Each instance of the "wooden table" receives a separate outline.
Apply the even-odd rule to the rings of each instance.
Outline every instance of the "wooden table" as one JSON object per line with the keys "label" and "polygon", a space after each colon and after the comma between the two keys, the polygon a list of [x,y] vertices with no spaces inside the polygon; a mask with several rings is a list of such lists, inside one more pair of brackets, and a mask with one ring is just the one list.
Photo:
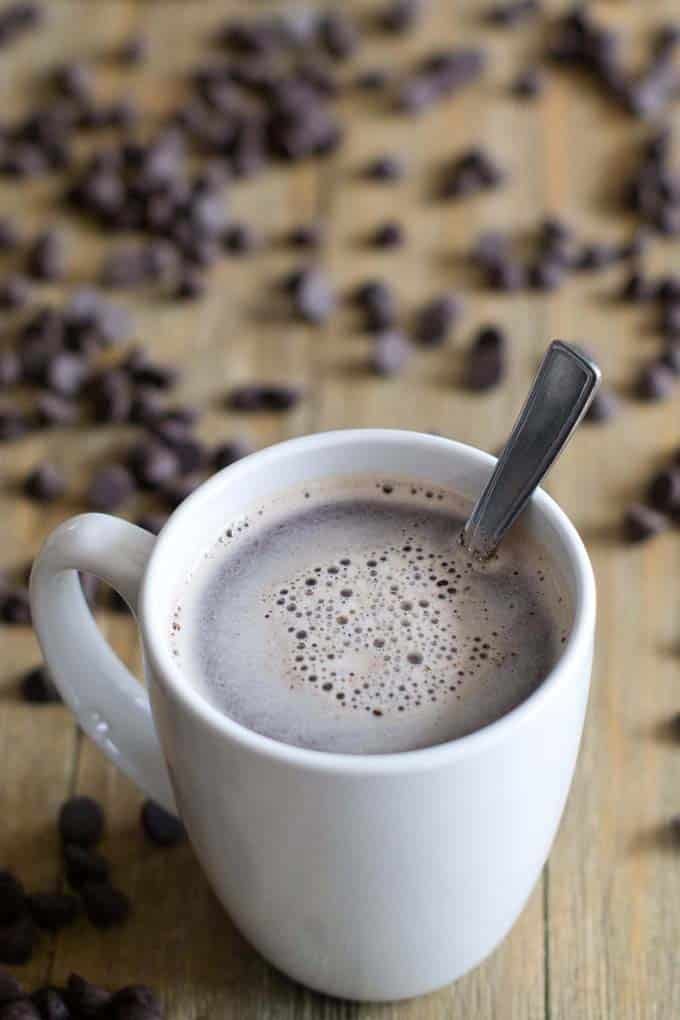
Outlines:
{"label": "wooden table", "polygon": [[[0,690],[0,863],[16,869],[31,888],[53,886],[61,875],[54,820],[61,802],[76,790],[98,797],[106,806],[108,826],[104,847],[116,880],[135,901],[134,917],[121,931],[99,932],[82,921],[55,939],[44,938],[32,963],[21,970],[27,982],[62,981],[72,969],[106,985],[145,981],[160,988],[170,1020],[227,1017],[364,1017],[548,1020],[669,1020],[680,1015],[680,857],[671,840],[668,820],[680,810],[680,750],[669,721],[680,708],[679,645],[680,543],[671,533],[644,547],[625,548],[616,533],[623,506],[678,440],[679,404],[640,405],[625,396],[633,372],[655,342],[642,315],[611,300],[621,270],[572,280],[556,296],[496,296],[477,289],[459,258],[482,227],[530,228],[545,210],[562,213],[588,235],[621,238],[623,226],[608,201],[644,131],[587,88],[556,72],[540,102],[525,105],[508,96],[507,83],[536,47],[535,31],[491,32],[480,25],[481,0],[435,1],[419,34],[395,44],[376,36],[365,43],[361,64],[403,63],[440,43],[484,38],[491,52],[491,70],[484,82],[417,120],[384,115],[374,99],[344,99],[351,126],[344,149],[329,162],[270,173],[233,189],[234,211],[276,239],[290,226],[322,214],[330,225],[327,263],[339,287],[347,288],[371,273],[395,280],[406,308],[453,285],[465,293],[466,319],[448,347],[418,354],[401,379],[377,381],[363,370],[368,344],[344,309],[323,329],[271,322],[265,312],[273,279],[296,260],[276,243],[253,258],[225,260],[215,271],[208,299],[184,307],[133,297],[139,336],[158,356],[186,367],[180,395],[208,407],[201,431],[207,439],[226,438],[244,429],[258,445],[328,427],[380,425],[435,431],[494,450],[506,435],[543,347],[551,337],[585,340],[622,396],[622,413],[613,425],[583,429],[548,484],[587,539],[599,582],[600,618],[593,692],[576,780],[550,863],[511,935],[482,967],[437,995],[398,1005],[362,1006],[323,999],[271,970],[240,937],[211,894],[188,846],[166,852],[146,844],[137,822],[141,796],[78,731],[64,707],[28,707],[17,698],[17,677],[40,658],[29,629],[3,627]],[[159,109],[180,86],[176,72],[193,64],[212,25],[248,3],[103,0],[52,0],[48,26],[2,55],[3,110],[21,109],[36,71],[68,56],[88,55],[139,28],[152,37],[151,61],[124,79],[144,102]],[[120,446],[122,430],[104,428],[91,432],[36,434],[0,449],[2,559],[11,565],[27,561],[59,518],[78,510],[90,463]],[[511,173],[508,188],[460,204],[427,200],[432,169],[441,158],[477,141],[486,143]],[[478,322],[505,323],[512,340],[511,375],[498,390],[478,398],[458,386],[462,351]],[[223,411],[223,394],[236,381],[265,377],[304,383],[310,395],[292,415],[242,420]],[[18,496],[16,487],[30,466],[48,454],[67,468],[73,483],[70,505],[47,510]],[[35,228],[62,184],[43,180],[0,188],[1,205]],[[677,12],[675,0],[595,4],[604,18],[640,32]],[[360,181],[356,168],[384,150],[405,152],[411,168],[407,180],[393,188]],[[68,285],[92,278],[102,243],[95,233],[70,220],[74,262]],[[411,243],[394,253],[376,253],[361,245],[365,230],[391,214],[404,220]],[[100,624],[131,669],[140,667],[135,631],[127,619],[102,612]],[[680,265],[679,245],[656,243],[651,261],[657,266]],[[101,71],[102,88],[116,94],[124,78],[111,64]]]}

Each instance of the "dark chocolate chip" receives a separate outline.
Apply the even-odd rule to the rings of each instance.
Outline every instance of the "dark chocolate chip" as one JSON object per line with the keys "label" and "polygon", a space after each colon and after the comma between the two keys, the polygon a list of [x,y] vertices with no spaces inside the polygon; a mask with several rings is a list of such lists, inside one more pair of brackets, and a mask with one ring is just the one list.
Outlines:
{"label": "dark chocolate chip", "polygon": [[97,927],[106,928],[123,923],[128,918],[131,909],[129,900],[125,894],[120,890],[106,882],[88,882],[80,889],[86,913],[90,921]]}
{"label": "dark chocolate chip", "polygon": [[637,270],[633,270],[626,278],[622,287],[621,295],[624,300],[635,302],[644,301],[652,296],[652,288],[649,282],[641,271]]}
{"label": "dark chocolate chip", "polygon": [[33,1003],[38,1010],[41,1020],[72,1020],[72,1014],[65,1000],[63,991],[53,987],[46,986],[38,989],[32,994],[31,999]]}
{"label": "dark chocolate chip", "polygon": [[196,300],[200,298],[205,294],[206,286],[205,280],[202,274],[196,268],[188,267],[181,272],[175,291],[175,295],[178,299],[185,300]]}
{"label": "dark chocolate chip", "polygon": [[375,181],[392,183],[400,181],[404,178],[406,171],[406,165],[403,159],[398,156],[392,155],[383,155],[369,162],[364,171],[364,176]]}
{"label": "dark chocolate chip", "polygon": [[584,417],[584,421],[593,424],[602,424],[612,419],[616,414],[618,410],[618,401],[612,392],[604,387],[600,387],[593,398]]}
{"label": "dark chocolate chip", "polygon": [[17,273],[13,273],[6,277],[0,284],[0,307],[9,310],[14,310],[26,307],[29,303],[31,298],[31,284],[25,277]]}
{"label": "dark chocolate chip", "polygon": [[439,190],[440,198],[458,198],[472,194],[478,191],[492,189],[501,185],[505,177],[505,173],[490,155],[480,148],[473,148],[466,151],[442,168]]}
{"label": "dark chocolate chip", "polygon": [[60,703],[62,699],[45,666],[39,666],[30,670],[21,679],[21,695],[23,700],[32,704],[53,704]]}
{"label": "dark chocolate chip", "polygon": [[530,282],[534,289],[541,291],[552,291],[558,289],[564,278],[564,269],[559,263],[547,257],[543,257],[530,269]]}
{"label": "dark chocolate chip", "polygon": [[165,810],[162,806],[151,800],[147,800],[143,804],[140,817],[143,830],[150,841],[160,846],[175,846],[185,839],[185,829],[179,818]]}
{"label": "dark chocolate chip", "polygon": [[386,377],[399,374],[411,355],[411,346],[404,334],[400,330],[392,329],[377,333],[373,339],[370,357],[370,367],[375,374]]}
{"label": "dark chocolate chip", "polygon": [[26,587],[17,586],[7,591],[0,592],[0,618],[6,623],[12,625],[29,625],[31,621],[30,601]]}
{"label": "dark chocolate chip", "polygon": [[511,86],[511,90],[516,97],[523,99],[533,99],[538,97],[543,93],[545,86],[545,77],[541,70],[535,67],[531,67],[523,70],[516,76]]}
{"label": "dark chocolate chip", "polygon": [[13,219],[3,216],[0,220],[0,251],[5,252],[11,252],[16,251],[21,242],[21,235],[16,223]]}
{"label": "dark chocolate chip", "polygon": [[97,421],[109,423],[120,423],[128,421],[131,417],[133,404],[133,393],[128,376],[121,369],[109,369],[102,373],[93,383],[91,389],[93,410],[94,416]]}
{"label": "dark chocolate chip", "polygon": [[297,272],[291,291],[294,309],[298,317],[307,322],[315,325],[319,325],[325,322],[335,309],[335,296],[331,285],[326,275],[319,269],[315,267],[310,267]]}
{"label": "dark chocolate chip", "polygon": [[81,100],[90,99],[92,94],[93,77],[91,68],[80,62],[72,62],[57,68],[54,74],[54,84],[57,89],[70,98]]}
{"label": "dark chocolate chip", "polygon": [[318,27],[320,41],[332,58],[339,61],[343,61],[354,55],[359,45],[359,34],[353,20],[340,9],[331,10],[322,16]]}
{"label": "dark chocolate chip", "polygon": [[65,998],[75,1017],[85,1020],[92,1020],[96,1017],[102,1017],[104,1011],[111,999],[110,993],[90,983],[79,975],[72,973],[68,979]]}
{"label": "dark chocolate chip", "polygon": [[79,914],[79,902],[76,897],[68,893],[50,892],[32,893],[28,898],[28,906],[30,914],[39,928],[51,931],[56,931],[72,923]]}
{"label": "dark chocolate chip", "polygon": [[129,37],[122,42],[117,51],[117,58],[123,65],[134,66],[141,64],[147,59],[149,47],[147,36],[136,34]]}
{"label": "dark chocolate chip", "polygon": [[139,517],[135,523],[140,527],[148,531],[152,534],[157,535],[161,530],[168,518],[166,514],[158,513],[148,513]]}
{"label": "dark chocolate chip", "polygon": [[508,293],[515,292],[524,288],[528,281],[526,269],[522,263],[515,259],[505,257],[489,262],[485,269],[485,276],[487,284],[491,289]]}
{"label": "dark chocolate chip", "polygon": [[177,459],[180,473],[184,475],[197,471],[203,467],[207,459],[207,450],[204,443],[198,438],[186,432],[186,428],[178,423],[170,422],[163,423],[160,428],[156,430],[156,434],[171,448]]}
{"label": "dark chocolate chip", "polygon": [[383,331],[394,326],[397,316],[397,305],[394,293],[386,282],[379,280],[369,280],[359,286],[354,295],[354,300],[364,313],[366,328],[370,331]]}
{"label": "dark chocolate chip", "polygon": [[124,987],[114,994],[107,1009],[107,1020],[162,1020],[162,1007],[156,995],[151,988],[141,985]]}
{"label": "dark chocolate chip", "polygon": [[123,465],[113,464],[99,468],[95,473],[88,487],[85,498],[88,506],[95,510],[108,511],[117,509],[134,494],[136,486],[131,474]]}
{"label": "dark chocolate chip", "polygon": [[444,343],[450,331],[462,314],[462,305],[459,299],[453,295],[449,294],[432,300],[423,306],[416,317],[414,335],[418,343],[426,347],[436,347]]}
{"label": "dark chocolate chip", "polygon": [[[0,963],[12,965],[24,964],[30,960],[38,938],[38,932],[30,916],[24,915],[13,923],[0,926]],[[2,1010],[8,1010],[10,1006],[5,1006]]]}
{"label": "dark chocolate chip", "polygon": [[635,383],[634,392],[642,400],[653,402],[665,400],[671,396],[675,387],[675,380],[671,371],[661,362],[657,361],[645,366],[641,371]]}
{"label": "dark chocolate chip", "polygon": [[229,408],[239,411],[286,411],[295,407],[302,398],[302,392],[298,386],[282,384],[255,384],[236,386],[230,392],[227,400]]}
{"label": "dark chocolate chip", "polygon": [[21,985],[17,979],[8,971],[0,967],[0,1007],[9,1003],[24,998],[24,993]]}
{"label": "dark chocolate chip", "polygon": [[222,236],[222,243],[225,250],[231,254],[236,255],[242,255],[249,254],[258,247],[258,238],[253,228],[243,223],[232,223],[225,230]]}
{"label": "dark chocolate chip", "polygon": [[23,885],[17,877],[7,870],[0,870],[0,925],[8,925],[16,921],[25,913],[26,905],[26,896]]}
{"label": "dark chocolate chip", "polygon": [[671,341],[666,346],[660,358],[660,362],[676,377],[680,376],[680,342],[676,341]]}
{"label": "dark chocolate chip", "polygon": [[51,502],[63,496],[66,489],[66,482],[62,472],[57,466],[49,462],[44,462],[32,470],[26,478],[24,484],[24,492],[29,498],[38,502]]}
{"label": "dark chocolate chip", "polygon": [[140,486],[152,489],[163,485],[176,477],[180,470],[178,458],[173,451],[159,442],[151,441],[139,441],[128,451],[127,460],[128,468]]}
{"label": "dark chocolate chip", "polygon": [[212,467],[214,471],[219,471],[251,453],[253,449],[252,445],[246,440],[242,438],[237,438],[220,443],[214,448],[212,456]]}
{"label": "dark chocolate chip", "polygon": [[668,520],[664,515],[651,508],[639,503],[633,503],[628,508],[624,517],[624,534],[629,542],[642,542],[666,530],[668,526]]}
{"label": "dark chocolate chip", "polygon": [[63,235],[58,231],[53,229],[46,231],[39,235],[29,250],[28,257],[28,274],[37,279],[53,282],[60,279],[64,276],[66,264],[66,251]]}
{"label": "dark chocolate chip", "polygon": [[72,887],[77,889],[89,882],[107,882],[109,875],[109,866],[107,860],[95,850],[87,849],[75,844],[68,843],[64,845],[63,852],[67,880]]}
{"label": "dark chocolate chip", "polygon": [[396,34],[403,34],[411,32],[417,25],[422,17],[424,9],[423,0],[389,0],[383,9],[378,12],[377,19],[378,24],[384,31]]}
{"label": "dark chocolate chip", "polygon": [[391,80],[391,74],[387,69],[377,68],[368,68],[358,73],[354,83],[357,88],[368,92],[375,91],[379,91],[385,88]]}
{"label": "dark chocolate chip", "polygon": [[374,245],[379,248],[389,249],[401,246],[405,240],[405,233],[401,224],[396,221],[388,221],[378,226],[374,232],[372,240]]}
{"label": "dark chocolate chip", "polygon": [[479,391],[488,390],[498,385],[502,380],[506,371],[506,356],[507,340],[504,333],[499,327],[491,325],[480,329],[467,352],[464,373],[464,382],[467,388]]}
{"label": "dark chocolate chip", "polygon": [[575,268],[588,271],[597,270],[609,267],[620,259],[620,250],[617,246],[601,243],[591,243],[582,247],[575,260]]}
{"label": "dark chocolate chip", "polygon": [[162,497],[165,504],[170,511],[175,509],[200,485],[202,480],[199,475],[194,474],[190,475],[185,475],[179,478],[171,479],[162,486]]}
{"label": "dark chocolate chip", "polygon": [[12,386],[21,381],[22,369],[21,360],[15,351],[8,349],[0,352],[0,388]]}
{"label": "dark chocolate chip", "polygon": [[499,27],[514,27],[537,16],[541,10],[540,0],[507,0],[507,2],[495,4],[489,8],[486,15],[489,22]]}
{"label": "dark chocolate chip", "polygon": [[87,376],[88,370],[86,360],[79,354],[64,351],[57,353],[48,361],[45,372],[45,383],[49,389],[63,397],[73,397],[79,394]]}
{"label": "dark chocolate chip", "polygon": [[101,840],[104,829],[104,813],[99,803],[91,797],[81,795],[72,797],[63,804],[60,810],[58,825],[61,838],[65,844],[73,844],[83,847],[91,847],[95,845]]}
{"label": "dark chocolate chip", "polygon": [[651,505],[661,512],[676,517],[680,512],[680,468],[669,468],[656,474],[650,483],[648,490],[648,498]]}
{"label": "dark chocolate chip", "polygon": [[325,232],[322,223],[316,223],[302,224],[294,228],[288,235],[288,243],[295,248],[312,249],[317,249],[322,246]]}

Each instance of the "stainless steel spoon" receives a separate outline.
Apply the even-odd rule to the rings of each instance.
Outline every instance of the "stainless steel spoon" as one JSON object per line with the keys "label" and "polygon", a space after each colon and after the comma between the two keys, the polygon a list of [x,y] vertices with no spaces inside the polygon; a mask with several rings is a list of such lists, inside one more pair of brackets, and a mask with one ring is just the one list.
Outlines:
{"label": "stainless steel spoon", "polygon": [[531,390],[499,459],[489,482],[479,498],[463,530],[462,543],[472,553],[486,559],[492,554],[526,505],[531,496],[567,443],[584,415],[600,383],[601,371],[578,347],[554,340],[546,351]]}

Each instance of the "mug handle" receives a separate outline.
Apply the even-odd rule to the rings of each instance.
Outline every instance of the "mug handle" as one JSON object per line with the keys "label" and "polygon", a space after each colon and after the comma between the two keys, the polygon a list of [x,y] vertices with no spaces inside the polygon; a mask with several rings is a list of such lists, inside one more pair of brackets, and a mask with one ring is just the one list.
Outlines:
{"label": "mug handle", "polygon": [[155,730],[147,693],[120,661],[102,635],[87,604],[77,571],[86,571],[104,580],[120,593],[136,616],[140,584],[156,538],[152,534],[120,518],[90,512],[75,517],[58,526],[45,542],[33,566],[30,581],[30,598],[33,622],[51,676],[83,729],[102,751],[147,794],[173,813],[177,811],[167,769]]}

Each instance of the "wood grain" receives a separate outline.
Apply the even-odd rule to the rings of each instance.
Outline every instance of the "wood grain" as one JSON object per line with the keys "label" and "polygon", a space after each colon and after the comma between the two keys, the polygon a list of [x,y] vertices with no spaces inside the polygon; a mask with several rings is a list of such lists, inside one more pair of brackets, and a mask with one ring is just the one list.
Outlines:
{"label": "wood grain", "polygon": [[[185,367],[180,396],[208,408],[200,431],[212,441],[245,431],[256,445],[319,429],[370,424],[435,430],[493,451],[505,437],[545,343],[554,336],[586,341],[621,394],[622,414],[614,426],[582,430],[548,486],[582,530],[594,560],[599,585],[600,615],[596,671],[584,746],[566,816],[544,877],[510,936],[485,964],[450,988],[424,999],[396,1005],[362,1006],[333,1001],[306,991],[274,972],[242,940],[209,891],[188,846],[164,853],[145,842],[138,826],[140,796],[77,731],[65,709],[25,707],[17,698],[16,678],[39,658],[35,639],[20,627],[0,630],[0,865],[16,868],[31,888],[58,884],[60,867],[53,822],[62,799],[75,789],[101,798],[109,823],[103,850],[111,859],[116,880],[135,902],[135,917],[119,932],[102,933],[81,922],[54,940],[45,939],[30,966],[20,969],[28,984],[78,971],[106,985],[143,981],[159,987],[170,1020],[283,1017],[430,1020],[474,1016],[491,1020],[661,1020],[680,1015],[680,874],[667,823],[678,810],[680,759],[667,722],[680,706],[678,675],[680,547],[674,534],[638,550],[622,547],[615,532],[623,502],[637,493],[653,466],[678,443],[679,405],[635,405],[625,392],[636,367],[654,342],[641,315],[612,301],[620,271],[571,281],[558,295],[501,297],[480,291],[462,256],[481,229],[528,230],[547,211],[563,214],[589,236],[621,238],[625,222],[608,206],[607,195],[624,172],[638,128],[590,90],[577,88],[569,75],[554,74],[541,102],[521,105],[507,94],[514,72],[532,59],[538,42],[535,28],[501,34],[481,25],[479,1],[434,2],[418,35],[396,42],[371,36],[361,49],[360,66],[401,65],[446,42],[481,39],[490,49],[491,69],[486,81],[415,121],[389,115],[375,99],[350,92],[341,105],[349,133],[342,151],[328,162],[268,173],[233,189],[233,212],[276,241],[294,224],[322,215],[329,225],[327,263],[341,292],[370,275],[395,282],[407,322],[419,303],[451,287],[465,294],[465,319],[450,345],[432,353],[418,352],[400,380],[376,380],[366,373],[367,341],[346,305],[321,331],[277,320],[270,313],[273,282],[297,260],[277,242],[250,259],[227,259],[215,270],[208,298],[182,310],[152,299],[124,299],[135,311],[139,337],[160,357]],[[230,12],[248,13],[248,3],[52,0],[47,28],[3,54],[0,77],[6,117],[26,107],[38,71],[68,57],[100,53],[133,30],[147,31],[153,43],[150,65],[125,77],[110,64],[101,66],[101,88],[112,96],[125,87],[158,112],[181,90],[180,72],[196,59],[210,30]],[[62,516],[76,511],[90,464],[122,442],[122,430],[36,435],[0,449],[0,532],[2,565],[19,568]],[[0,210],[19,214],[28,234],[48,215],[69,225],[74,259],[70,282],[92,279],[103,240],[53,205],[63,182],[39,181],[19,186],[0,183]],[[477,142],[487,145],[511,176],[504,190],[458,204],[432,201],[433,174],[442,160]],[[459,386],[462,352],[477,323],[498,320],[513,338],[510,376],[501,388],[481,398],[468,395]],[[265,377],[302,383],[309,395],[294,415],[245,420],[224,410],[224,393],[232,382]],[[26,502],[16,489],[29,467],[48,455],[68,469],[75,494],[69,505],[45,511]],[[641,37],[655,24],[678,13],[675,0],[647,0],[646,4],[594,3],[599,15]],[[359,171],[368,159],[387,151],[405,154],[409,176],[393,188],[362,181]],[[136,636],[129,620],[102,612],[100,624],[130,669],[141,672]],[[370,228],[390,216],[404,221],[410,244],[392,254],[371,252],[363,242]],[[655,245],[654,267],[680,267],[678,244]],[[359,15],[375,5],[351,3]]]}

